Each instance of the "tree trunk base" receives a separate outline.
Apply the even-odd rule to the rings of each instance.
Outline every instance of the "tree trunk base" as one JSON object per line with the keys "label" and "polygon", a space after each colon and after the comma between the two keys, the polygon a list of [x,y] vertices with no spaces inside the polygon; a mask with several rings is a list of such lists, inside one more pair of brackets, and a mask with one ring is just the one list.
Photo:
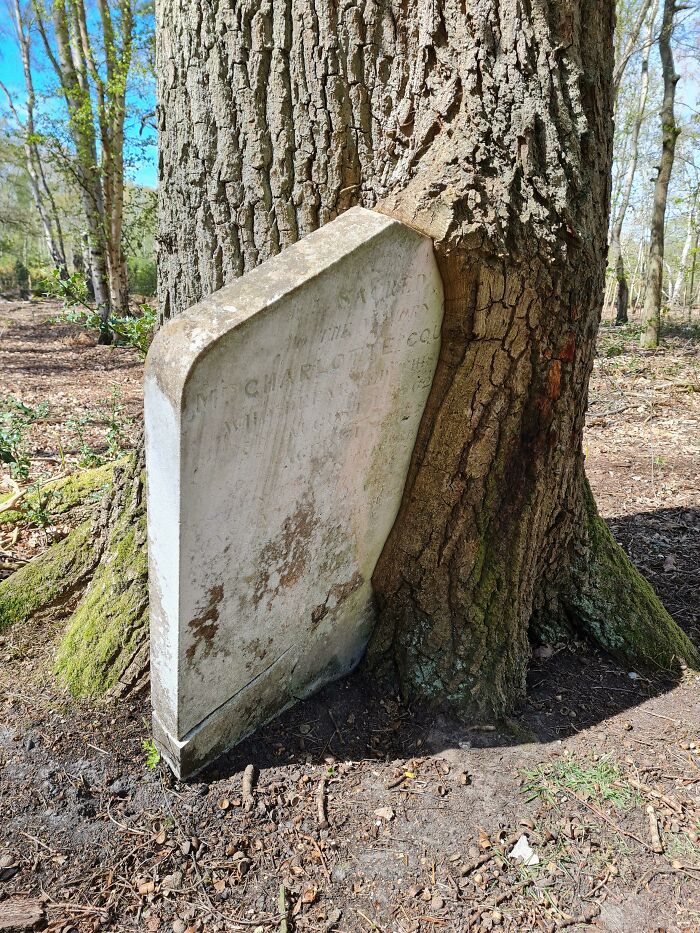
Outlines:
{"label": "tree trunk base", "polygon": [[[97,519],[83,521],[70,535],[0,584],[0,629],[25,623],[30,617],[68,619],[58,649],[54,668],[60,681],[76,696],[101,695],[121,696],[145,689],[149,683],[147,558],[142,455],[114,467],[114,485],[105,493]],[[654,674],[679,672],[686,665],[698,669],[700,662],[696,649],[666,611],[648,583],[632,565],[597,512],[588,483],[583,480],[580,534],[570,545],[569,570],[541,588],[542,595],[529,622],[530,639],[551,643],[583,633],[629,668]],[[502,717],[525,693],[524,667],[520,674],[511,670],[513,657],[528,656],[520,642],[528,640],[525,628],[514,646],[494,658],[475,651],[471,662],[455,655],[450,659],[452,682],[447,684],[445,666],[426,657],[407,664],[408,643],[398,637],[399,631],[415,630],[404,618],[398,627],[382,616],[363,665],[394,677],[405,697],[450,704],[463,718],[484,720]],[[76,476],[76,483],[63,490],[68,502],[78,503],[103,488],[107,474],[104,468]],[[483,602],[479,632],[497,631],[503,619],[488,617],[489,600]],[[494,664],[493,677],[484,677],[484,663]],[[470,685],[480,684],[479,697],[472,695]],[[483,579],[488,582],[494,576],[483,566]],[[502,613],[501,600],[494,603],[494,612]]]}

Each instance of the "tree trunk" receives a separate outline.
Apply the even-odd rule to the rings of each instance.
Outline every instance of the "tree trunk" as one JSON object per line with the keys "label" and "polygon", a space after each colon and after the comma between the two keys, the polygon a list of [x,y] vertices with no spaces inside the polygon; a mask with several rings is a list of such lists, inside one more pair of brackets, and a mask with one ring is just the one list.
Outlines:
{"label": "tree trunk", "polygon": [[[396,672],[405,695],[449,701],[467,715],[499,716],[523,693],[530,638],[568,637],[576,627],[631,664],[666,670],[696,659],[695,651],[627,560],[596,511],[583,472],[582,430],[604,278],[612,133],[612,6],[605,0],[551,0],[530,9],[513,0],[476,0],[468,5],[421,0],[409,5],[390,0],[347,7],[303,1],[165,0],[158,6],[160,289],[163,315],[174,315],[353,205],[375,207],[432,236],[446,294],[441,357],[413,457],[400,513],[373,578],[381,615],[366,661]],[[94,644],[100,627],[90,608],[99,595],[108,608],[116,575],[96,577],[73,618],[81,620],[63,656],[68,658],[85,641]],[[141,604],[126,611],[120,623],[129,633],[137,630]],[[127,564],[134,565],[134,537],[127,539]],[[111,523],[123,535],[122,507]],[[130,476],[138,493],[139,467]]]}
{"label": "tree trunk", "polygon": [[164,316],[174,315],[356,203],[377,208],[432,236],[446,291],[442,355],[414,455],[402,509],[373,579],[382,616],[370,649],[370,661],[392,661],[407,694],[448,699],[469,712],[500,714],[523,692],[530,629],[563,633],[575,620],[612,651],[664,667],[695,654],[603,529],[585,484],[581,441],[587,388],[602,297],[612,136],[612,5],[601,0],[551,2],[529,9],[512,0],[460,4],[418,2],[406,7],[390,1],[344,8],[302,0],[263,4],[225,0],[181,4],[168,0],[158,8],[160,181],[160,291]]}
{"label": "tree trunk", "polygon": [[67,265],[61,223],[53,196],[47,182],[38,146],[34,118],[36,98],[31,68],[30,37],[19,0],[15,0],[13,8],[15,30],[22,62],[26,93],[25,104],[25,122],[23,127],[11,95],[7,93],[10,106],[23,132],[24,139],[25,163],[36,208],[40,218],[50,258],[62,278],[67,277]]}
{"label": "tree trunk", "polygon": [[[675,284],[673,288],[670,306],[671,311],[677,310],[682,295],[696,227],[696,212],[699,196],[700,198],[700,186],[697,186],[694,190],[691,198],[686,235],[680,258]],[[685,300],[688,301],[688,295]]]}
{"label": "tree trunk", "polygon": [[692,260],[687,302],[688,306],[688,324],[692,319],[692,313],[695,302],[695,281],[696,267],[700,237],[700,225],[697,225],[695,233],[694,244],[692,252]]}
{"label": "tree trunk", "polygon": [[675,122],[674,104],[675,90],[679,77],[675,72],[671,41],[676,9],[674,0],[664,0],[663,20],[659,37],[659,48],[662,66],[664,89],[663,101],[661,110],[662,150],[655,187],[650,228],[650,244],[647,271],[647,283],[643,313],[644,329],[641,340],[642,348],[653,348],[659,345],[663,274],[665,218],[669,184],[673,167],[676,141],[680,131]]}
{"label": "tree trunk", "polygon": [[614,268],[617,283],[616,314],[615,323],[619,325],[627,323],[628,319],[629,290],[621,244],[621,233],[630,199],[637,166],[639,138],[642,124],[644,120],[649,81],[649,57],[652,34],[658,6],[658,0],[654,0],[649,16],[645,37],[641,53],[641,73],[637,106],[632,122],[627,166],[619,205],[611,229],[609,253],[609,264]]}

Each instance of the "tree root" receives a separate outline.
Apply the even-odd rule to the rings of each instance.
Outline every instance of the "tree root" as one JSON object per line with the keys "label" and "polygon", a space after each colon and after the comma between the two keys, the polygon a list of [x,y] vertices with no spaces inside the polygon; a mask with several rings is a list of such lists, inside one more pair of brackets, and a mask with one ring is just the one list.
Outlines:
{"label": "tree root", "polygon": [[609,527],[598,514],[589,484],[584,480],[584,505],[586,525],[575,547],[571,573],[571,584],[561,596],[568,616],[581,626],[590,637],[613,656],[628,666],[653,673],[678,673],[685,664],[697,670],[700,664],[697,650],[668,613],[646,579],[640,574],[614,539]]}
{"label": "tree root", "polygon": [[142,688],[148,683],[148,604],[145,505],[143,499],[143,456],[139,453],[118,464],[66,479],[75,481],[67,487],[56,484],[64,511],[85,503],[107,484],[98,513],[94,519],[84,521],[65,539],[0,583],[0,628],[20,624],[34,616],[69,617],[67,627],[58,647],[55,669],[60,681],[76,695],[99,695],[109,691],[118,695]]}

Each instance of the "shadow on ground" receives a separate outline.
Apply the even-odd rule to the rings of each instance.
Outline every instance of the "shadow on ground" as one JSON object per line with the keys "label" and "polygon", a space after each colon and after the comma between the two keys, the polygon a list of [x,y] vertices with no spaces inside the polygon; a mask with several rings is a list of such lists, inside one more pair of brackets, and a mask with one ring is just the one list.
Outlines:
{"label": "shadow on ground", "polygon": [[549,658],[534,661],[529,672],[527,696],[511,718],[495,727],[487,723],[464,724],[448,711],[402,704],[390,686],[360,672],[325,688],[309,699],[303,700],[193,778],[194,782],[218,781],[241,771],[251,761],[260,769],[292,764],[319,764],[326,759],[390,761],[441,753],[449,749],[493,749],[554,742],[589,729],[676,687],[676,679],[650,679],[619,667],[613,659],[584,644],[578,653],[563,647]]}
{"label": "shadow on ground", "polygon": [[[678,681],[672,678],[649,678],[619,666],[615,660],[585,643],[555,650],[549,657],[534,658],[529,672],[526,698],[508,721],[494,728],[487,724],[464,724],[448,712],[400,703],[393,686],[360,672],[329,686],[293,707],[193,778],[204,783],[239,772],[249,761],[262,768],[294,763],[318,763],[331,756],[341,760],[391,760],[438,753],[450,748],[482,749],[554,742],[596,726],[674,688]],[[671,508],[613,518],[608,521],[617,540],[654,587],[671,614],[696,644],[700,644],[700,509]]]}
{"label": "shadow on ground", "polygon": [[651,584],[671,615],[696,644],[700,646],[700,510],[695,508],[666,508],[629,515],[615,516],[607,520],[614,535],[632,561]]}

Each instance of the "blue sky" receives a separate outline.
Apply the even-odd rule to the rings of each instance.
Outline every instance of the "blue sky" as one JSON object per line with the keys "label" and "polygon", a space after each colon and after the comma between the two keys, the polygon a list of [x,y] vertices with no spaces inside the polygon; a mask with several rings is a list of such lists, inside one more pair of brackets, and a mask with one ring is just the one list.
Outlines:
{"label": "blue sky", "polygon": [[[155,101],[149,96],[143,96],[132,93],[128,99],[126,159],[132,163],[127,172],[129,179],[139,184],[155,188],[157,180],[156,132],[147,126],[140,135],[140,114],[155,110]],[[0,80],[12,94],[17,93],[17,100],[22,101],[24,94],[24,83],[21,60],[12,29],[7,8],[4,4],[0,4]],[[55,86],[54,77],[49,65],[34,68],[34,78],[37,95],[49,93]],[[0,110],[4,113],[8,110],[5,95],[0,91]],[[54,113],[60,113],[58,105],[54,105]]]}

